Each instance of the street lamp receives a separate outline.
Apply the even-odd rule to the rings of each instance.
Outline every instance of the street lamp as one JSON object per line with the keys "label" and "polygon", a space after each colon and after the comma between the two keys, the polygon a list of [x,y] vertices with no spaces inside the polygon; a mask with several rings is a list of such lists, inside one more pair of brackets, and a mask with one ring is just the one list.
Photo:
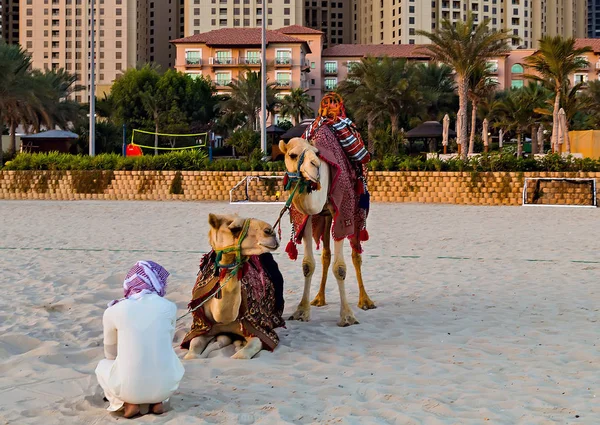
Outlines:
{"label": "street lamp", "polygon": [[261,46],[261,149],[265,157],[267,154],[267,143],[266,128],[267,114],[266,107],[267,103],[266,96],[266,81],[267,77],[266,75],[267,71],[266,64],[266,32],[267,6],[266,2],[263,2],[262,15]]}
{"label": "street lamp", "polygon": [[90,111],[89,115],[90,119],[89,126],[89,155],[94,157],[95,153],[95,77],[95,30],[94,9],[95,7],[94,0],[90,0],[90,5],[91,9],[90,16],[90,21],[91,35],[90,42],[91,46],[90,51],[90,94],[89,92],[90,100]]}

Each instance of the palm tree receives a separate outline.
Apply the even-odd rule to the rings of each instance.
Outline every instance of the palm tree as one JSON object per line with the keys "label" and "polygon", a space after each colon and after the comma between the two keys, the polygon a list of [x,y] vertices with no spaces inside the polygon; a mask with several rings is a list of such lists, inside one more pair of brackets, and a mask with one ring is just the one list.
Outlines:
{"label": "palm tree", "polygon": [[[375,123],[389,120],[391,127],[391,136],[396,137],[400,129],[401,120],[407,122],[409,118],[417,114],[422,105],[423,94],[420,89],[419,78],[419,66],[404,59],[398,59],[386,57],[381,58],[367,57],[353,67],[347,79],[341,83],[338,90],[344,97],[358,122],[367,122],[369,138],[372,139]],[[370,140],[369,147],[372,151],[373,146]]]}
{"label": "palm tree", "polygon": [[424,120],[433,120],[438,121],[442,119],[445,114],[455,113],[458,103],[458,99],[456,95],[456,84],[453,77],[453,72],[452,68],[444,64],[431,63],[429,64],[419,64],[419,71],[420,85],[424,100]]}
{"label": "palm tree", "polygon": [[564,38],[561,36],[544,36],[540,41],[540,45],[538,51],[533,55],[525,59],[526,63],[536,74],[526,76],[537,81],[544,82],[552,87],[555,96],[553,109],[552,142],[552,147],[553,151],[558,151],[558,128],[559,122],[558,117],[561,101],[561,96],[564,92],[565,86],[569,81],[570,75],[588,65],[587,60],[582,56],[586,53],[592,51],[590,47],[575,48],[575,38]]}
{"label": "palm tree", "polygon": [[[11,151],[16,152],[16,128],[18,123],[24,118],[34,116],[35,107],[40,103],[32,91],[33,85],[30,72],[31,62],[31,58],[25,51],[16,45],[8,45],[0,40],[0,126],[8,123],[10,131],[10,141]],[[0,146],[0,165],[1,163],[2,150]]]}
{"label": "palm tree", "polygon": [[492,74],[489,70],[487,64],[483,65],[485,66],[477,67],[471,75],[468,82],[468,95],[472,108],[471,131],[468,151],[469,155],[474,153],[474,144],[477,125],[477,118],[478,106],[481,101],[491,95],[495,90],[498,83],[491,78]]}
{"label": "palm tree", "polygon": [[[249,70],[246,74],[240,75],[238,79],[233,81],[228,85],[231,89],[230,95],[224,102],[222,107],[226,114],[235,114],[242,113],[246,119],[244,127],[254,130],[258,130],[258,118],[261,107],[261,80],[260,73]],[[269,113],[272,113],[277,103],[275,95],[274,82],[267,84],[267,109]]]}
{"label": "palm tree", "polygon": [[600,80],[596,80],[594,81],[588,82],[588,87],[586,95],[590,100],[591,104],[593,105],[591,109],[590,123],[593,128],[600,128]]}
{"label": "palm tree", "polygon": [[[470,12],[466,21],[453,23],[448,20],[444,20],[439,27],[432,32],[418,31],[418,34],[428,37],[432,43],[424,48],[431,54],[434,60],[444,63],[452,67],[457,75],[458,93],[460,106],[458,115],[461,122],[458,138],[463,147],[467,145],[467,120],[466,113],[468,106],[468,80],[477,68],[485,65],[488,60],[510,51],[508,40],[514,37],[507,31],[492,31],[489,27],[490,20],[486,19],[479,24],[475,23],[474,17]],[[462,154],[466,160],[467,154],[467,149],[463,149]]]}
{"label": "palm tree", "polygon": [[308,91],[301,88],[297,88],[292,90],[290,94],[286,95],[282,100],[279,112],[283,116],[290,116],[293,120],[294,125],[299,124],[301,120],[305,117],[314,115],[314,111],[309,105],[311,100],[309,95],[307,93]]}
{"label": "palm tree", "polygon": [[142,103],[146,112],[150,115],[155,128],[154,139],[155,155],[158,155],[159,134],[159,130],[161,111],[161,100],[157,94],[147,91],[141,92],[141,97]]}

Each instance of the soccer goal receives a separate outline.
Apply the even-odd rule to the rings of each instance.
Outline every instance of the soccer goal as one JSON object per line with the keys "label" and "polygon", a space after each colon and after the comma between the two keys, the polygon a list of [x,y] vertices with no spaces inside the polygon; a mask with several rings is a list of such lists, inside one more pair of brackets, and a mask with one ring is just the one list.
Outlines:
{"label": "soccer goal", "polygon": [[233,187],[230,191],[230,204],[285,204],[284,194],[283,176],[246,176]]}
{"label": "soccer goal", "polygon": [[[208,133],[184,134],[178,134],[158,133],[136,129],[134,129],[131,136],[131,144],[149,150],[156,149],[160,151],[176,151],[202,148],[207,146]],[[155,141],[158,141],[158,147],[155,148]]]}
{"label": "soccer goal", "polygon": [[568,207],[580,207],[593,208],[597,207],[596,179],[592,178],[525,178],[524,182],[522,204],[524,206]]}

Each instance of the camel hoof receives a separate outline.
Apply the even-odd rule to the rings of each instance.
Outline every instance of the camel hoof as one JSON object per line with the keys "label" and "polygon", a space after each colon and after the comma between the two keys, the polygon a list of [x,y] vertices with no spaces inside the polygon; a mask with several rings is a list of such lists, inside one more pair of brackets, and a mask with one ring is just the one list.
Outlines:
{"label": "camel hoof", "polygon": [[348,313],[350,314],[343,315],[340,320],[337,324],[340,327],[345,327],[357,324],[359,324],[358,320],[355,317],[353,313]]}
{"label": "camel hoof", "polygon": [[324,296],[322,297],[318,295],[317,295],[311,303],[311,305],[319,307],[326,306],[327,304]]}
{"label": "camel hoof", "polygon": [[363,300],[359,300],[358,307],[363,310],[366,310],[373,309],[377,308],[373,301],[371,301],[367,296],[367,298]]}
{"label": "camel hoof", "polygon": [[307,322],[310,321],[310,310],[301,310],[299,309],[294,313],[290,316],[288,320],[295,320],[303,322]]}

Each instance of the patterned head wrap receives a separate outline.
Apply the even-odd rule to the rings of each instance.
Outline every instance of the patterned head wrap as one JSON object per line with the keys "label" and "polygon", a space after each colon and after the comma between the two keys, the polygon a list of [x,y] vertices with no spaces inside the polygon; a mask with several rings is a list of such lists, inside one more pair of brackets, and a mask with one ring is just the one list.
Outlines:
{"label": "patterned head wrap", "polygon": [[114,300],[108,304],[109,307],[125,299],[139,299],[142,295],[147,294],[154,293],[162,297],[166,294],[167,280],[170,275],[168,271],[158,264],[151,261],[138,261],[130,270],[127,274],[123,284],[124,292],[124,298]]}

